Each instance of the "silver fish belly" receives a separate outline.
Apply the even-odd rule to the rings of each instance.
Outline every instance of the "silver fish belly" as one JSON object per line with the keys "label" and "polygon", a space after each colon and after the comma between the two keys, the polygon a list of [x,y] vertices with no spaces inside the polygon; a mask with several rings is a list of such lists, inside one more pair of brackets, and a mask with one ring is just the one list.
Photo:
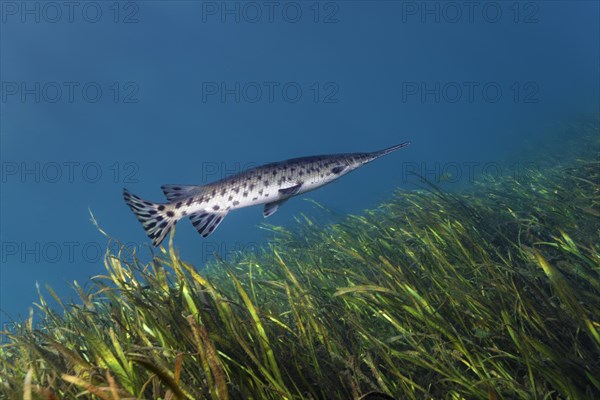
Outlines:
{"label": "silver fish belly", "polygon": [[159,245],[179,219],[188,217],[194,226],[203,237],[207,237],[215,230],[230,211],[240,208],[264,204],[263,216],[267,217],[276,212],[282,204],[292,197],[319,188],[360,167],[378,158],[407,146],[411,143],[407,142],[383,150],[369,153],[349,153],[304,157],[262,165],[206,185],[165,185],[161,187],[168,201],[167,203],[156,203],[144,200],[124,189],[124,200],[142,224],[154,247]]}

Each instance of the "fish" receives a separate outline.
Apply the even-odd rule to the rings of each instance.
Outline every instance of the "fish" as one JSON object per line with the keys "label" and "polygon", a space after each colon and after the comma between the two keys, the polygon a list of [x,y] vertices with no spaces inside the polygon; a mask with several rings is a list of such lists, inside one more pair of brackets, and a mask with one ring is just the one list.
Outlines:
{"label": "fish", "polygon": [[169,232],[180,219],[187,217],[201,236],[205,238],[212,234],[231,211],[241,208],[264,204],[263,213],[264,218],[272,215],[291,198],[319,188],[374,160],[408,146],[412,142],[405,142],[379,151],[363,153],[345,153],[294,158],[251,168],[239,173],[205,185],[167,184],[160,186],[168,202],[158,203],[145,200],[123,189],[123,199],[136,216],[155,247],[159,246]]}

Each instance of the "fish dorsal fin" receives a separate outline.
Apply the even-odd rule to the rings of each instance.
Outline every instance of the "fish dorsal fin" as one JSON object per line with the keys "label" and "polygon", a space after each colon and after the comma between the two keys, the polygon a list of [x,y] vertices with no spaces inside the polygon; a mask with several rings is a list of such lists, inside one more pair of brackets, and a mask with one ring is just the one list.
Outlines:
{"label": "fish dorsal fin", "polygon": [[227,212],[220,212],[220,213],[204,211],[199,211],[189,215],[190,220],[198,232],[205,238],[214,232],[227,214]]}
{"label": "fish dorsal fin", "polygon": [[291,196],[295,195],[298,192],[302,185],[302,183],[300,183],[293,186],[285,188],[279,189],[279,191],[282,195]]}
{"label": "fish dorsal fin", "polygon": [[265,204],[263,212],[264,218],[268,217],[276,212],[279,208],[288,199],[283,199],[285,200],[281,200]]}
{"label": "fish dorsal fin", "polygon": [[173,201],[203,192],[206,188],[205,186],[189,185],[167,184],[160,186],[163,192],[169,201]]}

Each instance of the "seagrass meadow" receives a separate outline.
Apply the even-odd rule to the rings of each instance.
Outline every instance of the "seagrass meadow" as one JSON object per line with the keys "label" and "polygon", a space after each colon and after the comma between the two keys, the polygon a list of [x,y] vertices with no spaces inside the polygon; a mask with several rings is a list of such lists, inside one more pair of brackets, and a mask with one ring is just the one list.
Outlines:
{"label": "seagrass meadow", "polygon": [[[67,304],[49,288],[42,290],[33,312],[42,324],[34,324],[34,315],[6,334],[7,339],[0,349],[0,397],[8,399],[142,398],[154,399],[600,399],[600,190],[599,133],[597,121],[576,123],[566,129],[565,143],[553,152],[541,150],[531,156],[536,166],[523,174],[485,179],[451,192],[425,182],[419,190],[402,189],[378,208],[324,225],[304,216],[290,229],[268,226],[275,236],[271,245],[254,252],[216,261],[207,266],[193,266],[179,258],[172,239],[148,262],[110,250],[105,257],[106,273],[83,286],[73,284],[77,297]],[[50,295],[61,307],[49,306]]]}

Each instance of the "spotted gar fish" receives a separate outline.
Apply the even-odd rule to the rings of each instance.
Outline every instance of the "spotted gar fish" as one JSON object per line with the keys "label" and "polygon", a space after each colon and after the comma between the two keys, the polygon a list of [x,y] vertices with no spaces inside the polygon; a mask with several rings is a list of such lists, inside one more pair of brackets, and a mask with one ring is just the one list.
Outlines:
{"label": "spotted gar fish", "polygon": [[290,198],[321,187],[374,160],[409,145],[410,141],[379,151],[367,153],[349,153],[303,157],[262,165],[212,183],[200,186],[192,185],[168,184],[161,187],[168,201],[164,203],[156,203],[144,200],[124,189],[124,199],[143,226],[154,246],[158,246],[180,218],[188,217],[201,236],[206,237],[213,233],[228,213],[232,210],[250,206],[264,204],[263,216],[267,217],[273,214]]}

